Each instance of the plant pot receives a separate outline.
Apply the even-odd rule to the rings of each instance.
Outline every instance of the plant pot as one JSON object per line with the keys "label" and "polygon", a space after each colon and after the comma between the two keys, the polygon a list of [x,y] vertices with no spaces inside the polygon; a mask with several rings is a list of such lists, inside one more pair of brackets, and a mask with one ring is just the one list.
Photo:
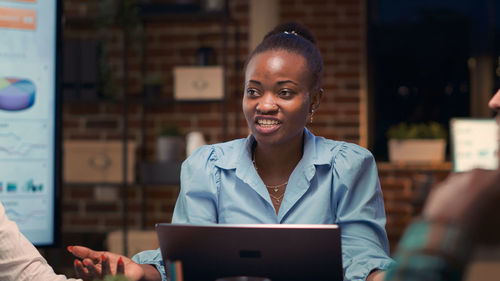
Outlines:
{"label": "plant pot", "polygon": [[401,163],[418,163],[423,164],[436,163],[440,163],[444,162],[446,142],[444,139],[407,139],[403,140],[395,139],[391,139],[389,142],[389,156],[390,162]]}
{"label": "plant pot", "polygon": [[157,159],[158,162],[163,162],[182,161],[184,158],[184,141],[183,137],[179,136],[158,136],[156,145]]}

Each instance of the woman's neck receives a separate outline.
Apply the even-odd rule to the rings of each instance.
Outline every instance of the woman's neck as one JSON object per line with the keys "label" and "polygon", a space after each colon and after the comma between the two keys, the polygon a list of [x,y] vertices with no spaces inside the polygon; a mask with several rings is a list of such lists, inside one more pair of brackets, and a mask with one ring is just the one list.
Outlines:
{"label": "woman's neck", "polygon": [[303,151],[303,136],[285,145],[278,145],[274,146],[270,145],[261,145],[257,144],[253,152],[253,156],[254,164],[260,176],[266,185],[278,185],[286,182],[296,166],[302,157]]}

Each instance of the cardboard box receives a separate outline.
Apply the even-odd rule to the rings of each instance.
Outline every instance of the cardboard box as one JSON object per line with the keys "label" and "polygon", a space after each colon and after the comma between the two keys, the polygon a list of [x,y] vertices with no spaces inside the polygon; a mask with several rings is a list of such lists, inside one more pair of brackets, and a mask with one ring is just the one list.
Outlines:
{"label": "cardboard box", "polygon": [[224,98],[224,72],[222,66],[180,66],[174,68],[174,98],[177,100],[219,100]]}
{"label": "cardboard box", "polygon": [[[90,183],[121,183],[123,180],[123,143],[119,141],[75,141],[65,141],[63,147],[64,151],[63,164],[64,162],[63,177],[65,182]],[[127,183],[134,183],[135,173],[134,169],[135,163],[135,142],[128,142],[127,157]]]}

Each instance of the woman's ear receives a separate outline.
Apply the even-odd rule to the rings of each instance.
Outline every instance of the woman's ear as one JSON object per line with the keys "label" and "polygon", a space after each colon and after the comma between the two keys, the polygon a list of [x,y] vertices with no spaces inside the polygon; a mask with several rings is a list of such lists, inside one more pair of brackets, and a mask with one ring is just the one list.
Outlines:
{"label": "woman's ear", "polygon": [[314,90],[313,90],[311,94],[311,103],[309,112],[315,112],[319,107],[323,94],[323,90],[322,88],[318,88]]}

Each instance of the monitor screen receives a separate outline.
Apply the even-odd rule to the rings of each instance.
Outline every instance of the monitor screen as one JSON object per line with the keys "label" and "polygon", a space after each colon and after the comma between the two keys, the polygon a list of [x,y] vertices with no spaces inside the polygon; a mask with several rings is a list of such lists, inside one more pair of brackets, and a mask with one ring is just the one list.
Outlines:
{"label": "monitor screen", "polygon": [[17,223],[22,233],[33,243],[38,246],[51,245],[55,243],[55,220],[56,195],[58,190],[60,158],[59,105],[57,101],[57,72],[58,20],[60,3],[56,0],[0,0],[0,199],[9,218]]}
{"label": "monitor screen", "polygon": [[498,158],[497,154],[498,150],[499,132],[498,126],[494,119],[453,118],[450,123],[452,152],[453,160],[453,170],[456,172],[463,172],[474,168],[493,169],[497,169],[498,165]]}

